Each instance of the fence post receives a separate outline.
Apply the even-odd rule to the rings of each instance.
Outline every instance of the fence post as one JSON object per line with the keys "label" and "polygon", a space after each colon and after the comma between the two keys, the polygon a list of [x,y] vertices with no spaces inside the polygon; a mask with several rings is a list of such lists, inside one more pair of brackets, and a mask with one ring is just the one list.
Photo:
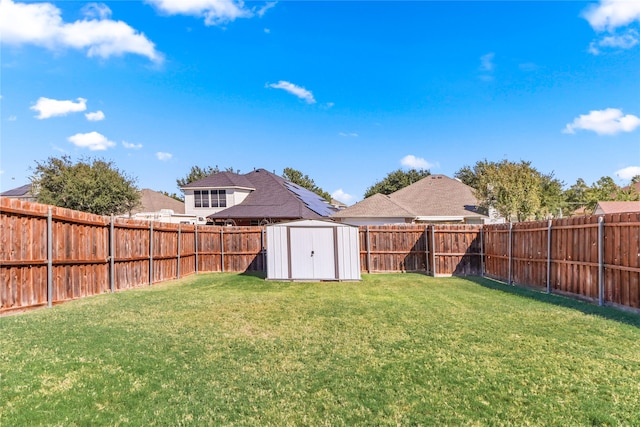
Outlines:
{"label": "fence post", "polygon": [[552,237],[551,235],[552,231],[552,222],[551,218],[548,222],[547,250],[547,266],[546,277],[547,287],[546,291],[549,295],[551,292],[551,261],[552,257],[551,253]]}
{"label": "fence post", "polygon": [[480,261],[481,277],[485,277],[485,265],[484,260],[485,256],[484,245],[484,223],[480,229]]}
{"label": "fence post", "polygon": [[115,290],[115,236],[114,215],[111,215],[110,221],[109,238],[109,258],[110,262],[109,271],[110,291],[112,294]]}
{"label": "fence post", "polygon": [[180,270],[181,250],[181,224],[178,224],[177,246],[177,278],[180,279]]}
{"label": "fence post", "polygon": [[195,256],[195,273],[197,276],[198,272],[198,266],[199,262],[198,257],[198,224],[195,224],[194,246]]}
{"label": "fence post", "polygon": [[149,285],[150,287],[153,283],[153,253],[154,249],[153,240],[153,221],[151,221],[150,224],[150,233],[149,254]]}
{"label": "fence post", "polygon": [[261,246],[262,260],[262,264],[263,272],[267,272],[266,258],[265,237],[266,230],[266,226],[263,226],[261,232]]}
{"label": "fence post", "polygon": [[429,256],[428,231],[428,225],[425,225],[424,235],[425,249],[425,262],[426,272],[428,273],[430,270]]}
{"label": "fence post", "polygon": [[431,250],[432,254],[432,269],[433,277],[436,277],[437,271],[436,257],[435,244],[435,225],[431,224],[431,238],[432,246]]}
{"label": "fence post", "polygon": [[602,306],[604,303],[604,217],[600,216],[598,219],[598,295],[599,293],[598,302],[599,306]]}
{"label": "fence post", "polygon": [[508,242],[508,285],[512,285],[512,229],[513,223],[509,221],[508,237],[509,241]]}
{"label": "fence post", "polygon": [[369,225],[367,225],[366,228],[366,237],[367,257],[367,271],[370,275],[371,271],[371,262],[370,241],[370,236]]}
{"label": "fence post", "polygon": [[220,230],[220,238],[221,258],[221,272],[224,272],[224,240],[223,233],[224,235],[224,230],[222,227]]}
{"label": "fence post", "polygon": [[52,215],[52,209],[50,206],[48,209],[47,222],[47,306],[52,308],[53,296],[53,291],[52,287],[53,283],[53,238]]}

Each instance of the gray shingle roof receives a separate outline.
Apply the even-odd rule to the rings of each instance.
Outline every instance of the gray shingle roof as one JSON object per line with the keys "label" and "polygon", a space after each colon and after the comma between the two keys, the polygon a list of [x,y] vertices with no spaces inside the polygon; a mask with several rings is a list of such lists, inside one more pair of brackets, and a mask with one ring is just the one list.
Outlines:
{"label": "gray shingle roof", "polygon": [[400,205],[389,197],[389,196],[378,193],[373,195],[354,205],[341,210],[331,216],[336,218],[351,217],[399,217],[412,218],[416,216],[405,208]]}
{"label": "gray shingle roof", "polygon": [[[326,217],[312,210],[284,184],[288,181],[263,169],[259,169],[241,176],[251,185],[245,187],[254,189],[243,202],[235,206],[230,207],[207,217],[213,219],[260,219],[264,218],[273,219],[320,219]],[[304,199],[315,199],[318,203],[322,198],[308,190],[303,189]],[[336,210],[329,207],[332,213]]]}
{"label": "gray shingle roof", "polygon": [[9,197],[19,197],[27,195],[31,190],[32,186],[31,184],[27,184],[22,186],[2,192],[0,196]]}
{"label": "gray shingle roof", "polygon": [[430,175],[410,185],[391,194],[391,198],[409,209],[417,216],[460,216],[464,217],[485,216],[478,211],[479,202],[473,194],[473,189],[460,181],[448,177],[444,175]]}
{"label": "gray shingle roof", "polygon": [[470,187],[459,181],[443,175],[430,175],[416,182],[387,196],[378,193],[350,207],[343,209],[332,216],[337,218],[360,217],[403,217],[407,218],[426,217],[487,217],[479,210],[479,204]]}
{"label": "gray shingle roof", "polygon": [[158,212],[163,209],[170,209],[174,211],[174,213],[181,214],[185,214],[185,208],[184,203],[174,199],[159,192],[148,189],[141,189],[141,206],[131,211],[133,214],[141,212]]}
{"label": "gray shingle roof", "polygon": [[241,175],[230,172],[219,172],[188,184],[181,188],[242,188],[255,189],[251,181],[247,179],[247,175]]}

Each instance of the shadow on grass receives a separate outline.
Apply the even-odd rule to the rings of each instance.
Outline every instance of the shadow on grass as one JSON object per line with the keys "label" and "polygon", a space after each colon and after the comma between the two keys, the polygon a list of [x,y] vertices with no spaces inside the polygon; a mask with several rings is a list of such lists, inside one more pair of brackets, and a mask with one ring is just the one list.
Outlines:
{"label": "shadow on grass", "polygon": [[245,271],[241,273],[239,273],[240,276],[253,277],[261,279],[266,279],[266,273],[261,271]]}
{"label": "shadow on grass", "polygon": [[518,286],[512,286],[491,279],[479,277],[464,277],[468,280],[486,288],[520,296],[542,302],[579,311],[585,314],[597,316],[640,328],[640,315],[612,307],[602,307],[585,301],[556,294],[550,294],[533,288]]}

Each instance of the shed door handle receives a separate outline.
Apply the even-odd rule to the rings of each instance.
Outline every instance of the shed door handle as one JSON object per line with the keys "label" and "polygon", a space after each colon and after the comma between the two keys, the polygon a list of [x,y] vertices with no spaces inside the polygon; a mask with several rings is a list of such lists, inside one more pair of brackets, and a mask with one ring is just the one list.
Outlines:
{"label": "shed door handle", "polygon": [[313,257],[314,253],[313,249],[311,252],[311,257]]}

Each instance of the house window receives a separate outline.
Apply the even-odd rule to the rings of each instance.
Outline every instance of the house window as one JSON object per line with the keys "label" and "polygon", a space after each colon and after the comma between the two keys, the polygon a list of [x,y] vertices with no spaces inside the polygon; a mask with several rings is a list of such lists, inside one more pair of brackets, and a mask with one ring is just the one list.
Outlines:
{"label": "house window", "polygon": [[194,190],[194,206],[197,208],[220,207],[227,207],[226,190]]}
{"label": "house window", "polygon": [[195,190],[194,193],[194,198],[195,206],[196,208],[200,208],[204,207],[205,208],[209,207],[209,191],[207,190]]}
{"label": "house window", "polygon": [[226,194],[226,190],[211,190],[211,206],[214,207],[226,207],[227,205]]}

